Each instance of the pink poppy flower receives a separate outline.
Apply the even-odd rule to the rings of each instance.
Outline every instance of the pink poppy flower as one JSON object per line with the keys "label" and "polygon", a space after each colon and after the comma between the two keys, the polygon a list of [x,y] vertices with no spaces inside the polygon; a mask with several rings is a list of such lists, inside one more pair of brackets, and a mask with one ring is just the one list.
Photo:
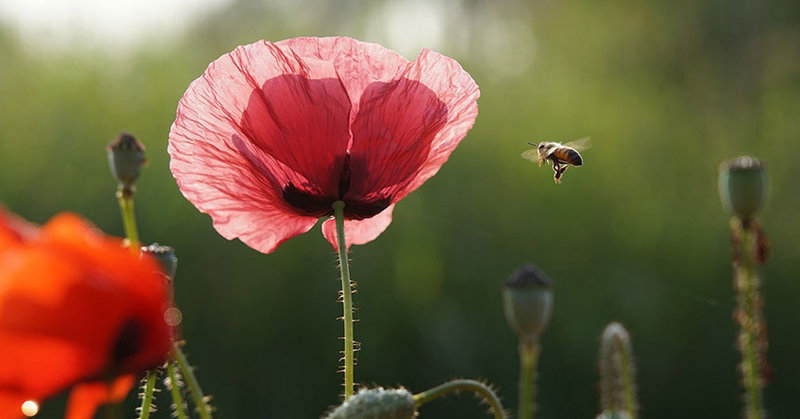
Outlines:
{"label": "pink poppy flower", "polygon": [[[343,37],[324,38],[295,38],[274,43],[263,41],[239,47],[211,63],[203,75],[191,83],[178,105],[177,116],[169,135],[170,168],[184,196],[201,211],[210,215],[219,234],[229,239],[237,238],[256,250],[269,254],[286,240],[310,230],[320,217],[332,216],[332,202],[344,201],[346,244],[364,244],[376,238],[390,224],[393,205],[434,175],[472,126],[477,115],[478,86],[455,60],[425,49],[412,63],[382,46]],[[322,226],[325,237],[336,248],[334,219],[327,219]]]}

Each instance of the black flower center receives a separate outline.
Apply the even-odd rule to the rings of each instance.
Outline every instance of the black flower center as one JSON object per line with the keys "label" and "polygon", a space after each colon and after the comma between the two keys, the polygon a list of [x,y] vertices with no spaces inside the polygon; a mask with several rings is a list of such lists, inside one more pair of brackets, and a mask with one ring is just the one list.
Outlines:
{"label": "black flower center", "polygon": [[144,330],[140,321],[135,318],[129,318],[120,329],[112,349],[112,361],[113,365],[117,365],[137,353],[141,348],[144,335]]}
{"label": "black flower center", "polygon": [[346,153],[338,185],[338,196],[325,196],[301,189],[290,182],[282,189],[282,197],[287,203],[303,215],[319,217],[333,215],[332,203],[338,200],[344,201],[344,215],[346,219],[359,220],[373,217],[387,208],[391,203],[391,196],[365,200],[351,199],[345,199],[351,180],[350,154]]}

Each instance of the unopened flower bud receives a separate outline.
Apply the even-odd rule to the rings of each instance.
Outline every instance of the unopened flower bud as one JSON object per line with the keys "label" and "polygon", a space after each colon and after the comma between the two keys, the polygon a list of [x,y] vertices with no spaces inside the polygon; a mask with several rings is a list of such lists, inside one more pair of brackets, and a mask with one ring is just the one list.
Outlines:
{"label": "unopened flower bud", "polygon": [[631,414],[625,411],[605,411],[599,415],[598,415],[596,419],[633,419]]}
{"label": "unopened flower bud", "polygon": [[404,388],[392,389],[385,389],[379,387],[371,389],[362,388],[358,393],[352,396],[341,405],[335,408],[325,419],[411,419],[417,417],[415,402],[410,392]]}
{"label": "unopened flower bud", "polygon": [[620,323],[612,322],[605,329],[601,337],[598,358],[598,364],[600,377],[601,417],[605,419],[618,418],[622,419],[635,417],[638,409],[636,398],[635,367],[633,360],[632,347],[629,333]]}
{"label": "unopened flower bud", "polygon": [[172,279],[175,277],[178,261],[173,248],[169,246],[165,246],[154,243],[150,245],[141,247],[141,251],[154,257],[160,264],[165,275]]}
{"label": "unopened flower bud", "polygon": [[547,327],[551,318],[553,303],[552,280],[532,264],[526,264],[512,274],[505,283],[502,291],[505,316],[510,327],[523,341],[536,341]]}
{"label": "unopened flower bud", "polygon": [[719,190],[722,203],[725,210],[737,216],[747,223],[763,205],[766,199],[768,184],[768,175],[766,171],[766,165],[759,160],[749,156],[742,156],[722,163],[720,167],[719,180]]}
{"label": "unopened flower bud", "polygon": [[109,163],[112,174],[119,182],[123,188],[132,189],[136,182],[140,174],[140,169],[147,162],[144,155],[145,149],[143,144],[132,135],[128,133],[122,133],[114,140],[109,143],[107,147],[107,151]]}

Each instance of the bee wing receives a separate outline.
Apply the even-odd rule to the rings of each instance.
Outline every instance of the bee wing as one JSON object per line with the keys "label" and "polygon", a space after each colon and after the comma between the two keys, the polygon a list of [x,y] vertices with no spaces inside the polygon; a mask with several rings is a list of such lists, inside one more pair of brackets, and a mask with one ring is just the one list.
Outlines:
{"label": "bee wing", "polygon": [[585,137],[563,144],[565,146],[570,147],[578,151],[585,150],[591,147],[591,137]]}
{"label": "bee wing", "polygon": [[522,153],[521,156],[526,159],[535,162],[539,162],[538,151],[537,149],[529,149]]}

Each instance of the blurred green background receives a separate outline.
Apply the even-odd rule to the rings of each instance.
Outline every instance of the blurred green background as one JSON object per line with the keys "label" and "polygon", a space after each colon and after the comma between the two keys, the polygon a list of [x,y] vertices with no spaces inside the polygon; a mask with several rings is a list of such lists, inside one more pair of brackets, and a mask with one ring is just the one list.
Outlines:
{"label": "blurred green background", "polygon": [[[727,216],[721,208],[715,185],[720,161],[747,153],[765,159],[772,179],[771,198],[761,217],[774,251],[763,271],[771,373],[765,401],[772,418],[800,417],[797,399],[800,377],[800,261],[797,241],[800,236],[800,140],[800,4],[793,0],[762,2],[713,0],[661,2],[627,0],[507,1],[229,1],[196,18],[183,33],[116,48],[97,47],[97,38],[49,48],[31,42],[10,24],[0,29],[0,203],[29,219],[42,223],[60,210],[80,213],[111,234],[123,233],[103,147],[122,130],[132,132],[147,145],[149,164],[139,183],[136,206],[142,238],[176,247],[180,262],[175,291],[184,316],[183,332],[203,388],[213,396],[218,418],[315,418],[338,401],[341,375],[336,373],[341,330],[336,256],[317,228],[282,245],[273,255],[262,255],[239,242],[220,238],[209,220],[182,197],[168,169],[167,136],[179,97],[210,62],[240,44],[299,36],[346,35],[383,44],[413,59],[423,46],[456,58],[482,87],[477,124],[439,173],[397,206],[391,226],[375,242],[352,248],[352,272],[358,284],[356,338],[362,342],[355,378],[364,385],[405,386],[416,393],[454,377],[484,378],[497,385],[509,409],[516,408],[517,345],[503,318],[499,288],[507,276],[524,262],[532,261],[556,280],[554,322],[544,336],[540,369],[539,418],[588,418],[598,410],[596,354],[599,335],[608,321],[622,321],[632,333],[643,418],[730,418],[739,416],[741,391],[737,380]],[[519,158],[528,141],[573,139],[591,135],[594,147],[584,153],[585,166],[567,171],[562,185],[553,185],[552,171]],[[461,395],[423,407],[422,418],[486,418],[471,396]],[[46,404],[40,417],[57,418],[64,398]],[[161,392],[158,418],[168,418],[168,395]]]}

